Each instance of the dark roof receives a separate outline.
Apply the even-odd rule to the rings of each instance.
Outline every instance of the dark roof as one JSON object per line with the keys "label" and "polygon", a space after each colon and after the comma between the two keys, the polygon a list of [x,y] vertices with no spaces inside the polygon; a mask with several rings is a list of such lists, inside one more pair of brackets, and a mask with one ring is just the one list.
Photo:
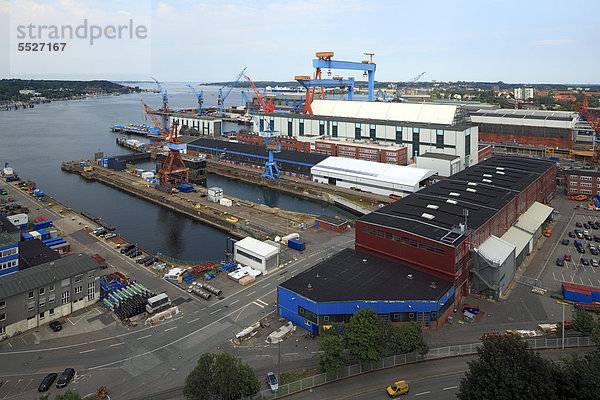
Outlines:
{"label": "dark roof", "polygon": [[5,216],[1,215],[0,216],[0,232],[3,231],[7,231],[5,232],[12,233],[19,232],[19,228],[18,228],[8,220]]}
{"label": "dark roof", "polygon": [[[468,235],[460,232],[459,225],[464,223],[463,210],[468,210],[467,224],[469,229],[476,230],[489,220],[516,196],[549,169],[556,165],[554,162],[530,158],[507,156],[494,156],[402,199],[359,218],[358,221],[402,231],[454,247],[463,242]],[[430,214],[434,219],[426,217]]]}
{"label": "dark roof", "polygon": [[403,265],[347,248],[335,254],[328,259],[283,282],[279,286],[312,300],[318,302],[365,301],[438,301],[453,285],[449,282]]}
{"label": "dark roof", "polygon": [[0,247],[2,247],[14,245],[18,243],[18,232],[16,235],[15,233],[11,234],[7,232],[0,232]]}
{"label": "dark roof", "polygon": [[50,248],[39,239],[34,239],[21,242],[19,244],[19,269],[21,270],[56,260],[61,258],[59,254]]}
{"label": "dark roof", "polygon": [[317,220],[325,222],[330,224],[334,226],[339,226],[347,223],[347,220],[343,218],[337,218],[333,216],[325,215],[320,215],[315,219]]}
{"label": "dark roof", "polygon": [[568,175],[574,174],[573,175],[593,176],[599,177],[600,176],[600,172],[599,171],[591,170],[577,170],[574,169],[570,170],[565,170],[564,173]]}
{"label": "dark roof", "polygon": [[417,157],[426,158],[431,158],[445,160],[452,161],[456,159],[460,159],[460,156],[440,153],[433,153],[427,152]]}
{"label": "dark roof", "polygon": [[99,263],[89,256],[81,253],[32,267],[24,270],[0,276],[0,299],[4,299],[55,282],[95,269],[99,268]]}
{"label": "dark roof", "polygon": [[[268,160],[268,152],[266,148],[261,146],[242,143],[238,143],[214,139],[200,138],[188,144],[190,146],[204,147],[210,150],[225,150],[226,153],[240,153]],[[299,163],[314,166],[329,156],[321,154],[283,150],[274,154],[274,159],[278,161],[294,163]]]}

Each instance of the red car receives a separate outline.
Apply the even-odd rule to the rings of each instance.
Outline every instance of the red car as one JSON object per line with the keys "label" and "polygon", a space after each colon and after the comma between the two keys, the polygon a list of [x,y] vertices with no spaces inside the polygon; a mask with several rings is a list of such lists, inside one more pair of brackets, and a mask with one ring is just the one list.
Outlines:
{"label": "red car", "polygon": [[492,333],[486,333],[480,337],[481,340],[485,340],[491,338],[495,338],[500,337],[500,334],[496,332]]}
{"label": "red car", "polygon": [[571,255],[569,254],[565,254],[564,256],[564,260],[567,261],[571,261]]}

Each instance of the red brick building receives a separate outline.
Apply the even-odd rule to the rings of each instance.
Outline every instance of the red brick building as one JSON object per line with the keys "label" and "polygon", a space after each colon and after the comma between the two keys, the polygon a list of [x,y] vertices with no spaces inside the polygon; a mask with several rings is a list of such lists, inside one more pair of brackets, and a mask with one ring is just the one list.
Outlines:
{"label": "red brick building", "polygon": [[479,144],[478,153],[479,153],[478,158],[479,161],[483,161],[487,159],[492,157],[492,149],[490,145]]}
{"label": "red brick building", "polygon": [[582,194],[596,197],[600,192],[600,172],[595,171],[573,170],[567,170],[565,173],[565,193],[568,195],[577,195]]}

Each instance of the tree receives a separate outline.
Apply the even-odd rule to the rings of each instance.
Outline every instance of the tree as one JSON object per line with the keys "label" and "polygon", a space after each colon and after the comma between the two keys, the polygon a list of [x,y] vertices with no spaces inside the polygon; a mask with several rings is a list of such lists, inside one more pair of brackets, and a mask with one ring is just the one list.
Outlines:
{"label": "tree", "polygon": [[482,345],[478,350],[478,358],[469,362],[469,369],[461,381],[457,395],[459,400],[518,399],[537,399],[552,400],[558,398],[556,384],[560,376],[560,369],[551,361],[543,358],[537,353],[529,348],[527,343],[518,338],[508,337],[499,337],[484,340]]}
{"label": "tree", "polygon": [[387,351],[393,353],[407,353],[417,350],[422,355],[427,354],[428,350],[428,346],[423,337],[421,326],[413,322],[404,325],[394,326],[388,321],[381,321],[380,328],[384,337],[384,343],[387,343]]}
{"label": "tree", "polygon": [[567,357],[562,359],[563,365],[560,378],[557,383],[557,389],[560,398],[574,400],[597,399],[600,392],[600,380],[597,379],[600,374],[600,353],[597,349],[590,353],[586,354],[581,358],[578,354],[572,353]]}
{"label": "tree", "polygon": [[598,334],[599,328],[599,324],[598,322],[591,313],[583,309],[578,309],[573,318],[572,324],[572,328],[577,331],[585,335],[594,337],[593,336]]}
{"label": "tree", "polygon": [[255,394],[260,388],[260,384],[253,370],[246,364],[242,364],[241,359],[226,353],[215,354],[209,353],[204,353],[200,358],[197,365],[186,378],[183,391],[184,397],[189,400],[206,400],[211,399],[228,400],[232,400]]}
{"label": "tree", "polygon": [[342,333],[345,346],[352,355],[356,356],[361,363],[375,362],[379,361],[386,352],[386,345],[383,339],[377,314],[372,308],[360,309],[353,314],[348,323],[343,325]]}
{"label": "tree", "polygon": [[76,392],[70,391],[72,390],[66,390],[68,391],[63,394],[57,394],[54,399],[55,400],[82,400],[82,397]]}
{"label": "tree", "polygon": [[334,328],[323,330],[320,338],[319,349],[324,352],[319,357],[319,363],[322,369],[328,374],[334,374],[341,370],[348,363],[348,357],[344,352],[344,345],[342,340]]}

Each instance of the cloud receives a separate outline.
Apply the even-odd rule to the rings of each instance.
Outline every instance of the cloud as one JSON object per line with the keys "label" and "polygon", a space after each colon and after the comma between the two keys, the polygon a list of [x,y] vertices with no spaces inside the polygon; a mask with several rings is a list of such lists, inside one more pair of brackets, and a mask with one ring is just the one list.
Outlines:
{"label": "cloud", "polygon": [[124,10],[120,10],[116,12],[119,14],[129,16],[131,15],[131,13]]}
{"label": "cloud", "polygon": [[163,3],[158,3],[157,14],[160,16],[167,16],[174,13],[174,8],[171,6],[167,4]]}
{"label": "cloud", "polygon": [[576,41],[569,39],[547,39],[543,40],[534,40],[533,44],[542,46],[549,45],[559,45],[564,44],[573,43]]}

